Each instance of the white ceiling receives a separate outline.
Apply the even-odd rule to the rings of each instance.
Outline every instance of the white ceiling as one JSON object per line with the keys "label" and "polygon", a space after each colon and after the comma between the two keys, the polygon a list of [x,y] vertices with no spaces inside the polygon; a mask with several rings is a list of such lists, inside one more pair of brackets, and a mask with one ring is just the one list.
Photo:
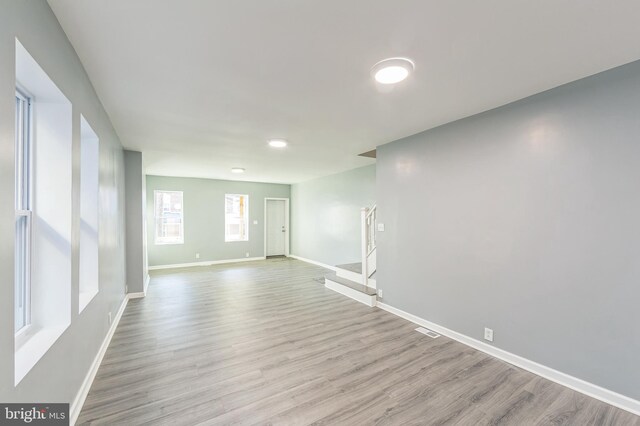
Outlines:
{"label": "white ceiling", "polygon": [[[48,0],[81,59],[125,147],[144,152],[147,174],[293,183],[373,163],[356,155],[386,143],[640,58],[640,3],[636,0],[547,0],[525,1],[503,0],[361,0],[357,1],[335,0],[307,1],[293,0]],[[408,56],[417,63],[411,78],[388,91],[379,90],[369,76],[370,68],[379,60],[394,56]],[[272,137],[287,138],[291,146],[284,150],[269,149],[265,141]],[[246,175],[231,175],[230,167],[246,167]]]}

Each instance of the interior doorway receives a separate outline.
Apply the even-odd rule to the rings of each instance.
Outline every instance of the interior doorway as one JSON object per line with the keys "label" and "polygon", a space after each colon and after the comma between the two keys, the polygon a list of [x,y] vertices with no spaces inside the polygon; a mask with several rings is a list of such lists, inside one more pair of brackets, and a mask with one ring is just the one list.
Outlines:
{"label": "interior doorway", "polygon": [[289,256],[289,198],[265,198],[265,256]]}

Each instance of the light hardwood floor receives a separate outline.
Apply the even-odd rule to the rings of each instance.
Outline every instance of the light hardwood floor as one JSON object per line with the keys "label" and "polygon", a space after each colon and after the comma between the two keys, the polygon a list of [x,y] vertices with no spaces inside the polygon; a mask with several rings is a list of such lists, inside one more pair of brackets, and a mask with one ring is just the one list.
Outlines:
{"label": "light hardwood floor", "polygon": [[640,418],[546,380],[491,357],[443,336],[433,339],[415,331],[415,325],[379,309],[370,308],[324,288],[318,279],[329,271],[294,259],[271,260],[166,271],[153,274],[147,298],[130,301],[103,361],[77,424],[138,425],[254,424],[399,425],[413,424],[504,425],[640,425]]}

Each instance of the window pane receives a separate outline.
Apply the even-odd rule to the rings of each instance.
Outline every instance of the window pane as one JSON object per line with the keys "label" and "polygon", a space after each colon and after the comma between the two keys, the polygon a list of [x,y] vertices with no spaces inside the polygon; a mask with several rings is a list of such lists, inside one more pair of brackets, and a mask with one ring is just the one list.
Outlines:
{"label": "window pane", "polygon": [[248,241],[248,195],[228,194],[225,197],[225,241]]}
{"label": "window pane", "polygon": [[27,244],[28,234],[28,216],[19,216],[16,221],[15,263],[15,331],[18,331],[27,325],[27,292],[28,272],[28,248]]}
{"label": "window pane", "polygon": [[155,191],[155,198],[154,202],[155,208],[155,240],[156,244],[180,244],[184,242],[183,231],[183,193],[180,191]]}
{"label": "window pane", "polygon": [[16,91],[15,130],[15,153],[16,159],[15,166],[15,195],[14,200],[16,212],[15,245],[15,256],[14,291],[15,295],[14,308],[14,331],[18,331],[29,324],[29,306],[30,300],[29,296],[30,276],[30,228],[31,224],[30,205],[30,170],[31,166],[29,128],[30,121],[29,101],[25,96]]}

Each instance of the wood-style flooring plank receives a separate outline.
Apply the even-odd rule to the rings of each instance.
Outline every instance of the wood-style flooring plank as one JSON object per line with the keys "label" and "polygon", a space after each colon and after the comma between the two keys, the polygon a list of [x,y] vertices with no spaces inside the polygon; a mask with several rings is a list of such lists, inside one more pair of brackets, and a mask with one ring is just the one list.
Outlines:
{"label": "wood-style flooring plank", "polygon": [[415,331],[415,325],[379,309],[370,308],[325,288],[318,280],[329,271],[297,260],[277,258],[261,261],[153,272],[147,298],[130,300],[95,379],[77,423],[81,425],[309,425],[639,425],[640,418],[546,380],[442,336],[434,339]]}

